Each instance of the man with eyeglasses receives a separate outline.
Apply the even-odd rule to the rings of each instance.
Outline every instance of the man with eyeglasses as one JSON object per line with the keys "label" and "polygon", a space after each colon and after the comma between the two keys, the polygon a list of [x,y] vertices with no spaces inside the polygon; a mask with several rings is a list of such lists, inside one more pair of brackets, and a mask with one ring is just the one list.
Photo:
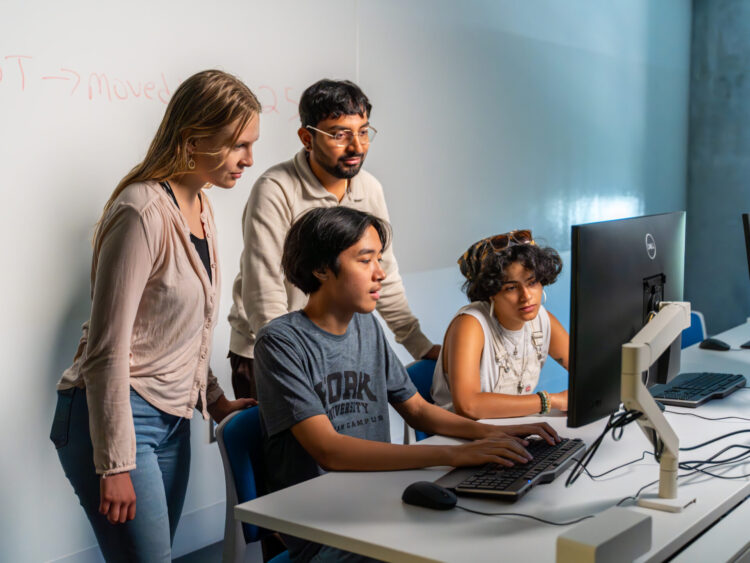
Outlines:
{"label": "man with eyeglasses", "polygon": [[[346,206],[389,220],[382,187],[372,175],[360,169],[377,131],[370,123],[371,104],[359,87],[351,82],[323,79],[303,91],[299,106],[301,125],[297,133],[304,147],[292,159],[271,167],[255,182],[243,215],[244,248],[240,263],[240,269],[233,286],[233,303],[229,317],[231,331],[229,356],[232,368],[232,383],[236,397],[257,398],[252,358],[256,334],[268,322],[289,312],[302,309],[308,301],[304,293],[284,279],[281,270],[281,258],[285,237],[293,221],[310,208]],[[440,346],[432,344],[422,332],[417,319],[410,310],[391,245],[383,254],[382,267],[386,274],[377,308],[399,343],[403,344],[414,358],[437,359]]]}

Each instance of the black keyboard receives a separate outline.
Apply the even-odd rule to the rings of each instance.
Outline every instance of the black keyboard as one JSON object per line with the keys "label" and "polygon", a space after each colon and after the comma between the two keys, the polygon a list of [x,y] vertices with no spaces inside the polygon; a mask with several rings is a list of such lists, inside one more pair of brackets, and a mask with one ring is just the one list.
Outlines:
{"label": "black keyboard", "polygon": [[436,481],[439,485],[453,490],[458,494],[489,496],[505,500],[514,501],[520,498],[534,486],[538,484],[548,483],[563,473],[565,469],[585,452],[586,446],[581,439],[564,439],[553,447],[540,438],[531,438],[526,449],[530,452],[534,459],[527,463],[508,467],[492,463],[479,467],[457,468]]}
{"label": "black keyboard", "polygon": [[666,405],[694,408],[712,399],[722,398],[745,386],[747,381],[744,376],[737,374],[709,373],[685,373],[679,375],[667,384],[654,385],[650,389],[651,395],[658,401]]}

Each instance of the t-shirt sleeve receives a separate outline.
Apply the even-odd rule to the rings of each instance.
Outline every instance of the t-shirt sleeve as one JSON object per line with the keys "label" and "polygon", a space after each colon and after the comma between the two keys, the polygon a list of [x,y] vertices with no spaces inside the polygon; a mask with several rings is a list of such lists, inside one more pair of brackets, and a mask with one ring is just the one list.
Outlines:
{"label": "t-shirt sleeve", "polygon": [[401,403],[409,399],[418,391],[409,377],[405,368],[387,341],[384,333],[374,315],[370,315],[372,321],[376,327],[381,345],[385,352],[385,370],[388,401],[393,404]]}
{"label": "t-shirt sleeve", "polygon": [[315,391],[299,350],[287,339],[283,335],[262,331],[255,345],[255,358],[254,362],[260,412],[269,436],[277,434],[310,417],[326,413],[322,402]]}

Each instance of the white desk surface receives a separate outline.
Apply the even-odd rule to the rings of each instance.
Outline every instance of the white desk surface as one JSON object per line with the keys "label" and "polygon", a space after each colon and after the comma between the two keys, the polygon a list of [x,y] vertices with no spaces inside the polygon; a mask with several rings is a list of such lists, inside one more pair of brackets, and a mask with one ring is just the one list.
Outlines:
{"label": "white desk surface", "polygon": [[[418,480],[436,480],[449,468],[431,468],[419,470],[383,472],[334,472],[237,506],[234,513],[238,519],[278,531],[388,561],[477,561],[518,560],[555,561],[557,536],[571,528],[548,525],[524,518],[474,515],[460,510],[438,511],[402,504],[401,495],[406,486]],[[594,481],[584,475],[570,488],[563,486],[567,473],[552,483],[536,487],[515,504],[459,496],[459,505],[491,512],[519,512],[561,522],[601,512],[658,477],[658,465],[649,454],[645,459]],[[750,495],[750,479],[723,480],[698,474],[679,480],[680,496],[695,497],[698,501],[677,514],[644,509],[626,502],[625,507],[653,516],[652,550],[636,561],[660,561],[673,554]],[[631,424],[617,443],[608,435],[588,468],[595,475],[636,458],[651,447],[637,424]],[[682,351],[682,371],[731,371],[750,375],[750,351],[716,352],[700,350],[695,346]],[[706,421],[694,417],[667,413],[668,419],[678,434],[682,447],[693,445],[719,435],[750,426],[744,420]],[[674,412],[691,412],[710,417],[750,414],[750,390],[740,390],[723,400],[710,402],[697,409],[667,408]],[[545,417],[563,436],[583,438],[589,445],[605,426],[603,420],[578,429],[567,429],[565,417]],[[731,443],[750,444],[750,434],[741,434],[716,444],[681,454],[681,460],[704,459]],[[750,338],[750,325],[746,324],[718,336],[736,346]],[[723,476],[738,476],[750,472],[750,462],[715,471]],[[435,437],[421,443],[456,443],[451,438]],[[656,490],[655,484],[645,494]]]}

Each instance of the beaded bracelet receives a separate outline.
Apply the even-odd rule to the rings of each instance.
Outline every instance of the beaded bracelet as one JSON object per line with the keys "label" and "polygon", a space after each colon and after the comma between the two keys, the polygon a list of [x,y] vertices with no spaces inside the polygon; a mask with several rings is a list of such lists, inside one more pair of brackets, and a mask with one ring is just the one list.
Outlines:
{"label": "beaded bracelet", "polygon": [[551,409],[551,403],[549,395],[547,391],[542,390],[536,393],[540,398],[541,402],[541,409],[540,414],[548,414]]}

